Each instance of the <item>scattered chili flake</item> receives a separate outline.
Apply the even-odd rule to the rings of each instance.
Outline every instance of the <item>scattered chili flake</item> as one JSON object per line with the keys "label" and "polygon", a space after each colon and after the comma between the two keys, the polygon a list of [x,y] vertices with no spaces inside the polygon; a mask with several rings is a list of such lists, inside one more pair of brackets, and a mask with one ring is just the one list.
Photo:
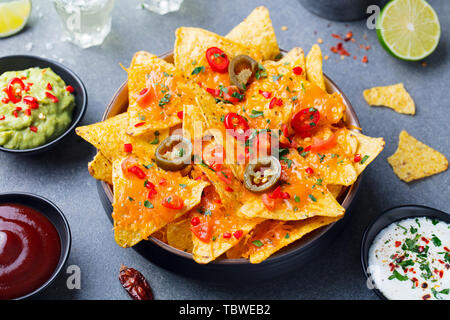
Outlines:
{"label": "scattered chili flake", "polygon": [[323,39],[322,38],[318,38],[317,41],[320,45],[321,44],[323,43]]}
{"label": "scattered chili flake", "polygon": [[183,118],[183,111],[181,111],[177,112],[177,114],[178,118],[182,120]]}
{"label": "scattered chili flake", "polygon": [[293,74],[300,75],[301,75],[303,71],[304,70],[300,67],[299,66],[295,67],[291,70],[295,73]]}
{"label": "scattered chili flake", "polygon": [[191,221],[191,225],[196,226],[200,223],[200,221],[199,217],[196,216],[192,218]]}
{"label": "scattered chili flake", "polygon": [[353,38],[353,34],[352,32],[348,32],[345,37],[344,40],[345,41],[349,41]]}
{"label": "scattered chili flake", "polygon": [[31,116],[31,109],[26,109],[24,112],[25,115],[30,116]]}
{"label": "scattered chili flake", "polygon": [[66,91],[71,92],[69,93],[74,93],[75,90],[74,89],[71,85],[67,85],[69,86],[66,86]]}
{"label": "scattered chili flake", "polygon": [[140,122],[136,124],[135,123],[134,127],[139,127],[145,124],[145,122]]}
{"label": "scattered chili flake", "polygon": [[364,63],[368,63],[368,57],[367,56],[363,56],[362,61]]}
{"label": "scattered chili flake", "polygon": [[18,118],[16,117],[18,117],[18,113],[15,109],[13,112],[14,117]]}
{"label": "scattered chili flake", "polygon": [[354,162],[360,162],[362,158],[360,154],[355,154],[354,158]]}
{"label": "scattered chili flake", "polygon": [[229,232],[224,232],[223,234],[223,238],[226,239],[232,238],[231,237],[231,233]]}
{"label": "scattered chili flake", "polygon": [[401,241],[396,241],[395,243],[395,247],[399,247],[401,245]]}
{"label": "scattered chili flake", "polygon": [[259,92],[258,90],[259,94],[261,94],[264,98],[269,99],[272,95],[272,93],[270,92],[259,90]]}
{"label": "scattered chili flake", "polygon": [[312,175],[314,172],[315,171],[311,168],[309,167],[305,169],[305,171],[307,174]]}
{"label": "scattered chili flake", "polygon": [[53,88],[51,84],[49,83],[47,83],[47,87],[46,85],[47,90],[51,91]]}
{"label": "scattered chili flake", "polygon": [[331,36],[334,38],[338,39],[342,39],[342,37],[340,35],[332,33]]}
{"label": "scattered chili flake", "polygon": [[31,131],[36,133],[38,130],[38,128],[34,126],[31,126],[29,127]]}
{"label": "scattered chili flake", "polygon": [[45,93],[46,97],[47,97],[54,103],[56,103],[60,100],[57,97],[50,93],[51,92],[46,91]]}
{"label": "scattered chili flake", "polygon": [[284,31],[288,30],[288,27],[287,26],[283,26],[282,25],[281,30]]}

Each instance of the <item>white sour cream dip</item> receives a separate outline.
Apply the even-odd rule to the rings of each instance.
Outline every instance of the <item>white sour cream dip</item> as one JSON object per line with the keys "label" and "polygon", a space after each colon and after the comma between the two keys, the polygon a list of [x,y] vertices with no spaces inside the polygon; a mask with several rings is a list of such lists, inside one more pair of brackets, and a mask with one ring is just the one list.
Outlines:
{"label": "white sour cream dip", "polygon": [[368,272],[374,285],[381,291],[386,298],[393,300],[450,300],[450,224],[443,221],[424,217],[418,217],[401,220],[393,223],[381,231],[375,238],[369,251]]}

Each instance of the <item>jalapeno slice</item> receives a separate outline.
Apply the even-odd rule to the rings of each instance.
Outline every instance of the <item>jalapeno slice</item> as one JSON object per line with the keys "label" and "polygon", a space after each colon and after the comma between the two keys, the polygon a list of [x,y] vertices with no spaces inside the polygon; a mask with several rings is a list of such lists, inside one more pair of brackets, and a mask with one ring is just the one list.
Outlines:
{"label": "jalapeno slice", "polygon": [[228,70],[231,83],[238,87],[242,91],[246,91],[246,86],[254,75],[256,71],[258,64],[255,60],[250,57],[246,55],[239,55],[234,57],[228,66]]}
{"label": "jalapeno slice", "polygon": [[173,135],[163,140],[156,150],[155,155],[156,162],[159,167],[165,170],[170,171],[177,171],[182,169],[186,167],[190,162],[192,154],[192,145],[190,141],[181,136]]}
{"label": "jalapeno slice", "polygon": [[247,165],[244,175],[244,184],[247,189],[253,192],[265,192],[277,183],[281,175],[281,166],[279,160],[273,156],[265,156],[257,159],[256,163],[251,163]]}

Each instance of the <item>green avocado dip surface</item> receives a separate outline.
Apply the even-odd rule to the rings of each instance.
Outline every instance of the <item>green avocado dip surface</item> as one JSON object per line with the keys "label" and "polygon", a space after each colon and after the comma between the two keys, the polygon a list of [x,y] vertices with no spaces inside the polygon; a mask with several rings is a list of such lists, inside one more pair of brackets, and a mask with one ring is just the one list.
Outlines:
{"label": "green avocado dip surface", "polygon": [[48,67],[43,69],[35,67],[20,71],[11,71],[3,73],[0,77],[0,146],[11,149],[28,149],[40,146],[54,139],[63,133],[71,123],[73,110],[75,106],[75,100],[72,86],[66,86],[64,81]]}

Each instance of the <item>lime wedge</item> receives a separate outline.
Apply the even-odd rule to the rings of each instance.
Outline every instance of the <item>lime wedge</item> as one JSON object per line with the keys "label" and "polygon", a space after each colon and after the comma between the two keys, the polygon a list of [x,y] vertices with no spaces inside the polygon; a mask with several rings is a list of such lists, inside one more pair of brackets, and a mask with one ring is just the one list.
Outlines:
{"label": "lime wedge", "polygon": [[404,60],[415,61],[423,59],[432,53],[438,45],[441,33],[439,20],[437,15],[433,8],[424,0],[392,0],[383,8],[377,21],[377,30],[378,38],[382,46],[391,54],[395,57]]}
{"label": "lime wedge", "polygon": [[23,29],[26,24],[31,12],[31,0],[14,0],[16,1],[4,2],[0,3],[0,38],[10,36],[17,33]]}

